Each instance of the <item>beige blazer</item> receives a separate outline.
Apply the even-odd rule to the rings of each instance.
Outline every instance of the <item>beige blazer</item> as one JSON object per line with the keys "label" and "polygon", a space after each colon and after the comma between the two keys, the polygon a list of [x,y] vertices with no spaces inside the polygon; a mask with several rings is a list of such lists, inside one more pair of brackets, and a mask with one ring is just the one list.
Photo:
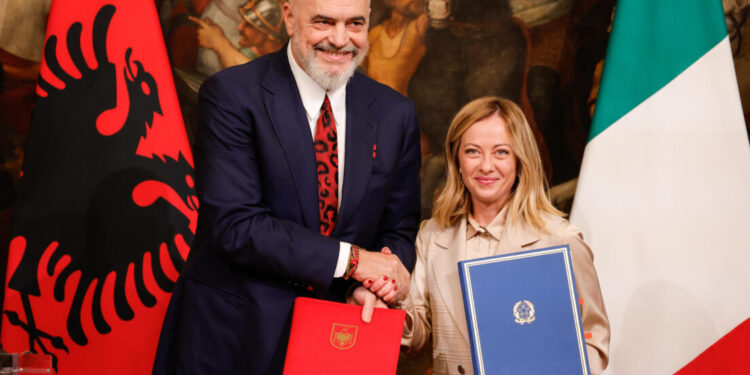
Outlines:
{"label": "beige blazer", "polygon": [[[470,345],[457,266],[457,261],[465,259],[467,223],[464,219],[457,225],[442,231],[434,220],[430,219],[422,223],[416,242],[417,260],[412,276],[410,294],[402,305],[412,319],[412,330],[405,329],[401,344],[409,349],[407,353],[412,353],[422,349],[429,341],[431,334],[433,345],[433,374],[473,374]],[[593,253],[583,240],[580,230],[566,220],[552,215],[544,215],[550,233],[537,234],[522,220],[514,225],[505,228],[498,248],[500,254],[509,253],[566,244],[570,246],[578,296],[583,301],[582,316],[584,332],[588,337],[586,341],[591,373],[600,374],[608,363],[609,325],[601,294],[597,275],[593,263]],[[510,223],[509,217],[505,225]]]}

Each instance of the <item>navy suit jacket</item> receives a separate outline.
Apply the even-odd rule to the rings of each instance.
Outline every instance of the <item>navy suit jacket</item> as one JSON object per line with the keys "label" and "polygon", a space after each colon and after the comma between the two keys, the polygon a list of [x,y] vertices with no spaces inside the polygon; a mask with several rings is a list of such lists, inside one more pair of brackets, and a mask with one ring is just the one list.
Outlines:
{"label": "navy suit jacket", "polygon": [[178,282],[165,318],[154,368],[156,374],[276,374],[282,371],[294,300],[297,296],[310,296],[343,301],[348,282],[332,278],[339,254],[339,240],[377,251],[388,245],[410,272],[415,262],[414,241],[418,227],[420,211],[419,169],[420,165],[419,134],[413,102],[390,89],[356,72],[346,87],[346,154],[344,180],[338,219],[331,238],[319,234],[318,189],[312,136],[296,83],[284,48],[247,64],[222,71],[206,81],[200,91],[201,126],[194,146],[196,159],[196,187],[200,202],[198,228],[189,258]]}

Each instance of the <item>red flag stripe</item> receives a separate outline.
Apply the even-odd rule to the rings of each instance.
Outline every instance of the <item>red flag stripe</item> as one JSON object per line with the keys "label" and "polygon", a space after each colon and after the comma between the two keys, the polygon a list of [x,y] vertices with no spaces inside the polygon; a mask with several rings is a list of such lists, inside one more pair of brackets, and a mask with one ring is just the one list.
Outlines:
{"label": "red flag stripe", "polygon": [[675,374],[680,375],[721,374],[727,375],[740,374],[750,374],[750,317],[735,328],[712,345],[692,361]]}

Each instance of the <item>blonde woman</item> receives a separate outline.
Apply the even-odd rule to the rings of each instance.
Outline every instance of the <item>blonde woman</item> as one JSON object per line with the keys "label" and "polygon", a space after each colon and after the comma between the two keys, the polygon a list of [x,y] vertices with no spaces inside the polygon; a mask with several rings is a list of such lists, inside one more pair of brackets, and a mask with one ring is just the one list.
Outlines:
{"label": "blonde woman", "polygon": [[[398,307],[408,311],[402,342],[409,352],[419,351],[432,340],[434,374],[473,374],[470,346],[457,267],[457,261],[566,244],[570,245],[578,295],[582,302],[582,318],[591,372],[595,374],[601,373],[608,363],[609,326],[593,261],[592,251],[583,240],[580,230],[568,222],[550,202],[545,190],[546,184],[540,155],[532,132],[520,108],[511,101],[495,97],[483,97],[465,105],[454,118],[446,136],[447,176],[446,186],[435,202],[432,219],[422,223],[416,243],[418,257],[412,276],[409,295]],[[380,280],[374,282],[366,281],[363,285],[387,301],[392,298],[393,283]],[[360,296],[365,292],[362,287],[356,292]]]}

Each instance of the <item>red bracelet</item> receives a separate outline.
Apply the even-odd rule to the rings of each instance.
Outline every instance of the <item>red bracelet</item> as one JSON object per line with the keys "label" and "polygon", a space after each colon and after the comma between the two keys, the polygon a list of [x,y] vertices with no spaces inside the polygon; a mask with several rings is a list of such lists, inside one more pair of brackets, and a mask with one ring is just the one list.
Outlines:
{"label": "red bracelet", "polygon": [[348,279],[352,277],[356,270],[358,265],[359,259],[359,248],[355,245],[351,245],[351,248],[348,261],[347,267],[344,275],[344,279]]}

